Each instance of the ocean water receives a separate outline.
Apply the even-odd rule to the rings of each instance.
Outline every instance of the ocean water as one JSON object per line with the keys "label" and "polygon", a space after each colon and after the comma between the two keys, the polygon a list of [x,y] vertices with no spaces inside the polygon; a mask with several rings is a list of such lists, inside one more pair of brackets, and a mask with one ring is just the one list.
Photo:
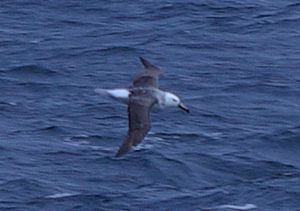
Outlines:
{"label": "ocean water", "polygon": [[[269,0],[181,1],[176,0],[148,1],[141,0],[129,2],[117,0],[101,1],[64,1],[2,0],[0,6],[0,210],[210,210],[300,210],[300,3],[296,0]],[[152,112],[152,129],[142,144],[120,159],[113,158],[127,131],[127,110],[125,106],[95,94],[94,88],[116,88],[129,86],[135,73],[141,70],[138,56],[143,56],[163,69],[164,74],[160,81],[161,88],[178,94],[191,111],[189,115],[174,108]]]}

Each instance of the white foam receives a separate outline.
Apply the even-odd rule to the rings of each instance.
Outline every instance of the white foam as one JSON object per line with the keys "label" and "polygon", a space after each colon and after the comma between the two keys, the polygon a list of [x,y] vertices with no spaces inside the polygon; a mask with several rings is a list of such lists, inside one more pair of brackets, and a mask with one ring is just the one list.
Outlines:
{"label": "white foam", "polygon": [[49,195],[44,198],[53,198],[51,199],[60,198],[67,197],[77,195],[77,193],[56,193],[58,194]]}
{"label": "white foam", "polygon": [[115,148],[113,147],[108,147],[100,146],[96,146],[92,145],[94,146],[90,146],[91,149],[97,151],[102,150],[100,151],[110,152],[114,152],[115,150]]}
{"label": "white foam", "polygon": [[155,136],[151,137],[145,137],[145,141],[155,141],[153,142],[158,141],[162,141],[165,139],[158,137],[153,137]]}
{"label": "white foam", "polygon": [[72,137],[76,138],[89,138],[89,135],[83,134],[79,134]]}
{"label": "white foam", "polygon": [[223,133],[219,132],[202,132],[203,135],[213,139],[217,140],[223,137]]}
{"label": "white foam", "polygon": [[216,207],[216,208],[223,209],[227,209],[242,210],[248,210],[257,208],[257,206],[253,204],[246,204],[242,206],[234,205],[221,205]]}
{"label": "white foam", "polygon": [[79,147],[79,146],[88,145],[89,143],[89,141],[85,140],[73,140],[73,138],[84,139],[89,137],[88,135],[82,134],[78,134],[80,135],[71,136],[73,137],[68,137],[64,138],[64,143],[72,146]]}
{"label": "white foam", "polygon": [[133,146],[133,150],[140,151],[138,150],[149,149],[153,148],[153,145],[152,144],[142,143],[142,144],[135,146]]}
{"label": "white foam", "polygon": [[69,141],[65,141],[64,143],[71,146],[80,147],[88,145],[90,143],[87,141],[79,141],[73,142]]}
{"label": "white foam", "polygon": [[16,106],[18,104],[15,102],[8,102],[8,104],[12,106]]}

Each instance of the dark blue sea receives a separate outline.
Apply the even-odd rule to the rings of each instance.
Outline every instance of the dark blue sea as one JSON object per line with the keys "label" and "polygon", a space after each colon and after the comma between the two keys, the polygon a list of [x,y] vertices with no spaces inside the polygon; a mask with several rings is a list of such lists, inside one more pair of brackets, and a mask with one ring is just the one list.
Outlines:
{"label": "dark blue sea", "polygon": [[[221,211],[225,210],[300,211],[300,4],[298,0],[226,0],[222,1],[202,0],[123,1],[119,0],[98,1],[18,0],[1,0],[0,6],[0,211],[83,210],[190,210]],[[94,88],[118,88],[130,86],[134,75],[142,69],[138,56],[144,57],[162,69],[164,73],[160,80],[160,88],[178,94],[191,111],[189,115],[175,108],[154,111],[151,115],[152,128],[142,144],[123,157],[117,159],[114,156],[127,132],[127,107],[95,93]]]}

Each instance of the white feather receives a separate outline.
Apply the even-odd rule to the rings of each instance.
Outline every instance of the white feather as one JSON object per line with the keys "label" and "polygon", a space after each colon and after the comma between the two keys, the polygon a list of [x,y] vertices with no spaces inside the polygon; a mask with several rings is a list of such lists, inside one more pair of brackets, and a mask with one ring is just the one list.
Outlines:
{"label": "white feather", "polygon": [[115,99],[124,103],[127,103],[130,92],[126,89],[104,89],[98,88],[94,90],[96,91],[95,92],[102,95],[107,95],[113,98],[114,99]]}

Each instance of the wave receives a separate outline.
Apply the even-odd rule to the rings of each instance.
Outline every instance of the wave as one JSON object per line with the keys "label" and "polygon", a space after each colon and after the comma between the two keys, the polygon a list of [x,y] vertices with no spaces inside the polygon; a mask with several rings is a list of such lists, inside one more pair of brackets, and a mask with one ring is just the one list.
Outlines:
{"label": "wave", "polygon": [[79,135],[74,135],[65,139],[67,141],[81,141],[83,140],[92,142],[90,141],[100,141],[104,139],[111,139],[111,137],[109,136],[93,135],[81,134],[77,134]]}
{"label": "wave", "polygon": [[153,148],[153,144],[148,143],[144,143],[144,142],[136,146],[134,146],[132,147],[132,151],[140,151],[147,150]]}
{"label": "wave", "polygon": [[37,65],[26,65],[6,70],[3,74],[3,78],[9,81],[18,83],[20,85],[39,85],[50,84],[51,82],[55,82],[59,79],[59,75],[56,71]]}
{"label": "wave", "polygon": [[253,204],[238,205],[234,205],[226,204],[224,205],[220,205],[215,207],[215,208],[220,209],[224,209],[239,210],[248,210],[257,208],[257,206]]}
{"label": "wave", "polygon": [[35,131],[42,133],[52,134],[56,135],[54,134],[63,134],[67,133],[67,131],[64,127],[56,125],[49,125],[51,126],[47,126],[39,128],[34,130]]}
{"label": "wave", "polygon": [[14,68],[13,68],[7,71],[7,73],[12,74],[32,74],[49,75],[56,74],[57,72],[53,70],[37,65],[24,65],[26,66],[22,66]]}
{"label": "wave", "polygon": [[123,46],[109,46],[111,47],[106,47],[98,50],[101,52],[110,53],[118,53],[131,52],[133,53],[142,51],[141,50],[141,49],[133,47]]}
{"label": "wave", "polygon": [[53,199],[64,198],[78,195],[78,193],[73,193],[65,192],[63,193],[58,193],[50,195],[45,196],[45,198],[49,198]]}
{"label": "wave", "polygon": [[300,9],[300,3],[292,3],[288,5],[287,8],[290,12],[290,9],[296,9],[294,10]]}
{"label": "wave", "polygon": [[12,102],[0,101],[0,106],[15,106],[18,104],[16,102]]}
{"label": "wave", "polygon": [[[179,139],[184,137],[189,138],[197,138],[201,136],[200,134],[196,133],[172,133],[160,132],[156,132],[158,133],[152,133],[154,134],[156,135],[154,136],[159,136],[159,138],[164,139],[170,138],[175,139]],[[151,133],[149,133],[149,134],[153,134]]]}
{"label": "wave", "polygon": [[76,147],[84,148],[88,149],[92,149],[92,151],[97,151],[101,152],[101,155],[109,155],[116,151],[118,146],[114,145],[110,140],[112,140],[112,137],[108,136],[90,135],[82,134],[78,134],[80,135],[75,135],[68,137],[64,138],[64,143],[71,146]]}
{"label": "wave", "polygon": [[10,180],[1,184],[1,191],[7,191],[8,193],[15,192],[15,198],[22,198],[25,191],[28,195],[28,197],[30,197],[29,195],[33,195],[37,196],[42,192],[45,190],[47,190],[47,184],[45,184],[37,180],[29,178],[18,178],[20,179],[16,179]]}
{"label": "wave", "polygon": [[300,141],[299,143],[300,135],[300,127],[289,128],[280,130],[276,130],[274,133],[258,135],[253,138],[257,141],[250,142],[248,147],[253,149],[257,158],[258,158],[262,161],[261,166],[265,165],[272,170],[273,168],[286,169],[286,171],[293,171],[300,168],[300,160],[298,155],[300,148]]}

